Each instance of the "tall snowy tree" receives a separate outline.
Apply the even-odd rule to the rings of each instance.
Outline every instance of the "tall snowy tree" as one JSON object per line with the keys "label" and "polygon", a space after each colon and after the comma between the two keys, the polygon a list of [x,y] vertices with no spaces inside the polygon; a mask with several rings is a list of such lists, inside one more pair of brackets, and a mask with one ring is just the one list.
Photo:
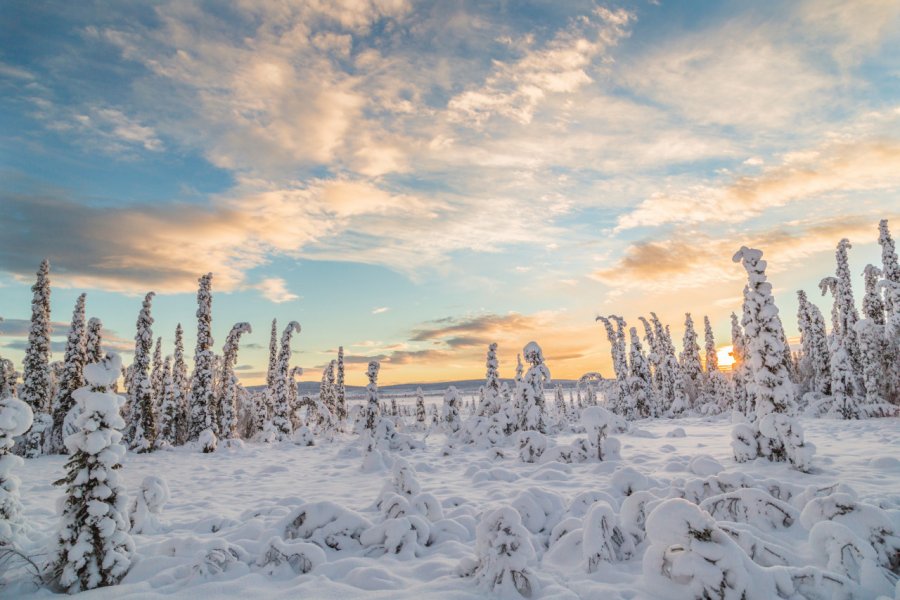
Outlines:
{"label": "tall snowy tree", "polygon": [[683,346],[680,362],[684,376],[688,385],[696,390],[700,388],[700,382],[702,371],[697,333],[690,313],[685,313],[685,328],[683,340]]}
{"label": "tall snowy tree", "polygon": [[18,374],[15,369],[13,362],[8,359],[0,358],[0,398],[11,396],[16,398],[17,394],[16,383],[18,378]]}
{"label": "tall snowy tree", "polygon": [[481,395],[480,404],[477,410],[478,416],[490,416],[496,413],[500,407],[500,391],[499,364],[496,352],[498,347],[496,343],[491,343],[488,348],[485,364],[486,368],[486,376],[485,383],[481,389]]}
{"label": "tall snowy tree", "polygon": [[878,282],[882,273],[879,268],[870,264],[865,267],[863,274],[864,275],[865,293],[862,304],[863,314],[865,318],[870,319],[877,325],[885,325],[885,309],[884,302],[878,288]]}
{"label": "tall snowy tree", "polygon": [[545,412],[544,386],[552,381],[550,372],[544,363],[543,353],[539,345],[534,342],[529,342],[523,349],[523,354],[529,366],[519,391],[520,395],[518,402],[520,413],[520,430],[531,430],[546,433],[546,426],[544,418]]}
{"label": "tall snowy tree", "polygon": [[809,302],[806,293],[802,290],[798,290],[798,327],[800,331],[803,359],[808,363],[812,380],[811,390],[824,395],[831,395],[831,359],[829,351],[824,318],[817,306]]}
{"label": "tall snowy tree", "polygon": [[[617,396],[612,403],[613,412],[621,413],[626,400],[628,371],[627,362],[627,354],[624,342],[624,332],[620,336],[619,332],[624,329],[624,320],[612,314],[608,317],[597,316],[595,320],[603,323],[611,349],[613,368],[617,383]],[[613,326],[614,321],[618,327],[619,333]]]}
{"label": "tall snowy tree", "polygon": [[710,321],[708,316],[704,316],[704,336],[705,364],[707,373],[714,372],[719,370],[717,349],[716,349],[714,336]]}
{"label": "tall snowy tree", "polygon": [[224,439],[233,439],[237,438],[238,410],[238,390],[239,386],[235,372],[240,336],[245,333],[251,333],[252,329],[250,324],[246,322],[239,322],[234,325],[227,336],[222,355],[221,386],[221,395],[217,404],[219,408],[219,436]]}
{"label": "tall snowy tree", "polygon": [[154,411],[158,412],[159,405],[161,401],[163,393],[164,381],[163,372],[162,337],[157,337],[154,349],[151,365],[151,372],[150,377],[153,400]]}
{"label": "tall snowy tree", "polygon": [[645,340],[648,346],[647,361],[651,376],[651,388],[650,392],[651,408],[651,413],[654,417],[663,415],[662,404],[661,379],[660,359],[662,355],[659,350],[658,343],[652,327],[650,323],[644,316],[638,318],[643,324],[645,335]]}
{"label": "tall snowy tree", "polygon": [[39,455],[42,451],[44,432],[50,425],[51,421],[48,415],[52,397],[52,387],[50,363],[50,298],[49,261],[44,259],[37,272],[36,282],[31,289],[33,293],[31,324],[23,365],[23,383],[19,397],[30,406],[34,416],[34,421],[25,443],[25,453],[28,458]]}
{"label": "tall snowy tree", "polygon": [[283,331],[276,369],[275,393],[273,395],[273,423],[277,437],[282,440],[289,438],[293,432],[293,425],[291,419],[291,388],[297,389],[290,371],[291,348],[290,346],[293,333],[299,334],[301,330],[300,324],[292,320]]}
{"label": "tall snowy tree", "polygon": [[125,451],[119,430],[125,425],[119,414],[122,398],[108,391],[119,375],[121,364],[118,356],[112,355],[101,362],[86,366],[84,374],[87,384],[74,393],[80,408],[76,433],[65,439],[71,456],[66,465],[66,476],[55,483],[66,488],[52,571],[53,578],[60,588],[71,593],[117,584],[130,568],[134,545],[129,533],[128,498],[118,474]]}
{"label": "tall snowy tree", "polygon": [[[879,237],[878,242],[882,250],[882,274],[886,280],[900,286],[900,264],[896,250],[894,241],[890,233],[887,220],[881,220],[879,224]],[[891,313],[899,307],[893,306],[893,302],[890,296],[886,294],[885,301],[885,309],[887,313]]]}
{"label": "tall snowy tree", "polygon": [[372,435],[380,418],[381,411],[377,382],[378,373],[380,368],[380,363],[377,361],[370,361],[367,370],[368,383],[366,388],[367,394],[367,399],[365,409],[365,429],[368,435]]}
{"label": "tall snowy tree", "polygon": [[86,338],[86,364],[102,361],[105,355],[102,348],[102,322],[99,318],[93,317],[88,320]]}
{"label": "tall snowy tree", "polygon": [[416,393],[416,397],[415,412],[416,422],[420,424],[424,424],[426,420],[426,411],[424,401],[423,393],[421,387],[417,387]]}
{"label": "tall snowy tree", "polygon": [[861,377],[861,361],[858,337],[855,327],[856,323],[860,318],[854,301],[850,271],[847,252],[852,246],[846,238],[839,242],[836,252],[836,277],[837,281],[835,301],[837,305],[840,322],[840,334],[843,339],[843,344],[849,356],[854,373],[857,378]]}
{"label": "tall snowy tree", "polygon": [[277,325],[277,319],[273,319],[271,327],[269,349],[269,358],[266,384],[269,389],[274,389],[277,382],[277,362],[278,348]]}
{"label": "tall snowy tree", "polygon": [[197,299],[198,308],[196,314],[198,322],[198,330],[194,362],[194,369],[191,381],[191,394],[190,398],[191,418],[189,440],[197,440],[206,428],[215,433],[214,392],[213,386],[214,368],[213,338],[211,328],[211,306],[212,302],[211,287],[212,273],[208,273],[200,278]]}
{"label": "tall snowy tree", "polygon": [[651,416],[653,405],[651,399],[652,385],[650,369],[643,352],[642,346],[636,328],[632,327],[629,332],[631,345],[630,356],[629,396],[631,402],[630,411],[630,418],[645,418]]}
{"label": "tall snowy tree", "polygon": [[330,411],[332,415],[336,414],[335,389],[335,376],[334,372],[336,361],[332,360],[328,364],[323,370],[322,379],[320,385],[320,393],[319,397],[325,406]]}
{"label": "tall snowy tree", "polygon": [[130,386],[128,390],[131,422],[128,429],[128,439],[130,449],[140,452],[152,451],[156,435],[156,423],[151,384],[149,372],[153,340],[151,306],[155,292],[150,292],[145,296],[136,326],[135,347]]}
{"label": "tall snowy tree", "polygon": [[[740,262],[749,276],[744,299],[744,328],[747,341],[746,360],[753,378],[756,419],[753,442],[747,438],[749,426],[739,423],[734,432],[736,458],[743,460],[755,454],[764,456],[773,461],[788,461],[801,472],[809,469],[814,446],[804,443],[801,427],[788,414],[795,406],[794,390],[783,362],[783,334],[777,308],[765,272],[767,264],[759,250],[742,247],[733,257],[734,262]],[[745,452],[748,445],[753,446],[749,456]]]}
{"label": "tall snowy tree", "polygon": [[63,371],[57,389],[52,412],[53,423],[50,435],[49,446],[50,451],[57,454],[65,453],[64,435],[64,421],[75,403],[73,392],[84,385],[83,370],[86,363],[85,308],[85,302],[86,294],[82,294],[77,298],[67,339]]}
{"label": "tall snowy tree", "polygon": [[161,446],[175,446],[178,442],[178,435],[177,428],[179,408],[177,397],[177,390],[172,370],[172,356],[167,356],[164,361],[162,369],[162,379],[163,383],[162,392],[159,402],[159,433],[157,439]]}
{"label": "tall snowy tree", "polygon": [[343,345],[338,348],[338,354],[336,374],[335,391],[336,414],[339,421],[344,421],[347,417],[347,411],[345,393],[344,370],[344,356]]}
{"label": "tall snowy tree", "polygon": [[189,392],[190,394],[187,368],[184,358],[183,330],[181,324],[177,323],[175,333],[172,375],[174,390],[174,402],[177,410],[176,431],[176,439],[178,444],[182,444],[188,439],[190,422]]}

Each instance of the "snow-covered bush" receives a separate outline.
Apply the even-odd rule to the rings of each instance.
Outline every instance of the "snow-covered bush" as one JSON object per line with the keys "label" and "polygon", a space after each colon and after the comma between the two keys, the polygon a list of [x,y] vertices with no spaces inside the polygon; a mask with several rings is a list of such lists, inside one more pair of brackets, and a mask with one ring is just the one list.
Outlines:
{"label": "snow-covered bush", "polygon": [[891,577],[888,570],[881,568],[878,555],[872,545],[860,537],[847,526],[841,523],[827,520],[816,523],[810,531],[809,542],[815,558],[820,565],[857,583],[873,597],[880,594],[887,595],[893,591],[896,576]]}
{"label": "snow-covered bush", "polygon": [[650,546],[643,557],[643,572],[650,585],[658,589],[668,597],[699,598],[730,600],[770,600],[777,597],[774,581],[763,573],[730,537],[717,526],[713,518],[694,504],[682,499],[670,499],[657,506],[647,518],[646,531]]}
{"label": "snow-covered bush", "polygon": [[632,557],[635,551],[633,538],[626,533],[613,509],[607,502],[598,501],[591,507],[583,522],[583,538],[582,547],[584,559],[589,573],[596,571],[599,565],[604,562],[617,562],[627,560]]}
{"label": "snow-covered bush", "polygon": [[300,539],[313,543],[324,549],[338,550],[361,549],[360,534],[373,526],[368,520],[356,513],[329,501],[306,503],[295,510],[282,521],[283,539],[288,540]]}
{"label": "snow-covered bush", "polygon": [[521,516],[522,523],[528,531],[545,539],[562,518],[565,511],[565,502],[558,494],[539,488],[532,487],[521,492],[512,500],[511,505]]}
{"label": "snow-covered bush", "polygon": [[200,434],[198,440],[198,444],[203,453],[210,453],[215,452],[218,444],[218,439],[212,429],[205,429]]}
{"label": "snow-covered bush", "polygon": [[532,597],[537,591],[536,581],[528,567],[535,562],[536,556],[528,532],[522,524],[519,513],[508,507],[502,507],[485,514],[476,529],[476,559],[466,559],[460,566],[460,572],[465,576],[472,576],[480,587],[493,591],[503,597]]}
{"label": "snow-covered bush", "polygon": [[359,539],[362,544],[370,549],[380,550],[387,554],[393,554],[403,558],[413,558],[419,554],[428,543],[430,535],[430,525],[425,519],[416,515],[407,515],[390,518],[362,532]]}
{"label": "snow-covered bush", "polygon": [[21,529],[21,505],[18,492],[19,480],[11,471],[23,464],[23,459],[10,453],[15,438],[23,434],[31,427],[33,416],[31,408],[23,401],[10,396],[0,399],[0,547],[14,542]]}
{"label": "snow-covered bush", "polygon": [[517,442],[519,458],[522,462],[531,463],[537,462],[547,448],[547,438],[537,431],[529,431],[520,431],[517,435]]}
{"label": "snow-covered bush", "polygon": [[615,459],[619,457],[620,444],[618,440],[609,436],[619,418],[604,408],[599,406],[586,407],[582,412],[582,423],[588,435],[588,439],[592,452],[592,457],[596,458],[601,461]]}
{"label": "snow-covered bush", "polygon": [[55,483],[65,486],[66,494],[62,501],[62,514],[52,568],[53,578],[59,587],[71,593],[118,583],[130,568],[134,545],[129,533],[126,492],[119,480],[118,468],[125,453],[120,430],[126,424],[118,414],[123,398],[106,390],[117,380],[122,363],[117,355],[110,355],[101,362],[86,366],[83,372],[87,385],[75,391],[74,396],[80,407],[78,422],[79,431],[65,439],[70,456],[65,477]]}
{"label": "snow-covered bush", "polygon": [[273,536],[267,543],[265,552],[256,564],[261,567],[265,567],[268,574],[273,575],[281,571],[288,571],[287,575],[297,575],[309,572],[326,561],[325,552],[317,545],[297,540],[286,541],[279,536]]}
{"label": "snow-covered bush", "polygon": [[151,534],[159,532],[160,528],[159,518],[162,508],[169,499],[170,495],[167,484],[162,478],[154,476],[146,476],[143,480],[134,501],[131,506],[130,511],[131,532],[137,534]]}
{"label": "snow-covered bush", "polygon": [[776,499],[762,490],[753,488],[744,488],[708,498],[699,504],[700,508],[706,511],[717,520],[751,524],[764,531],[769,531],[791,527],[799,519],[799,513],[796,508],[785,502]]}
{"label": "snow-covered bush", "polygon": [[315,439],[313,434],[309,427],[305,426],[301,426],[295,430],[291,438],[294,444],[305,447],[312,446],[315,444]]}

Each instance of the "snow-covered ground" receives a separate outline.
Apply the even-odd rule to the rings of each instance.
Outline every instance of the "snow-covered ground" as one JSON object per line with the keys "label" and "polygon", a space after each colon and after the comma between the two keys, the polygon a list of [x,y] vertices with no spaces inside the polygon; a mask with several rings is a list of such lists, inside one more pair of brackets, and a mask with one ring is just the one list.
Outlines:
{"label": "snow-covered ground", "polygon": [[[589,572],[587,547],[597,545],[586,536],[562,534],[585,527],[587,511],[596,500],[606,500],[630,536],[622,505],[627,493],[648,489],[654,498],[686,497],[696,503],[744,475],[743,483],[780,496],[793,518],[775,524],[764,511],[735,526],[778,549],[790,564],[826,567],[823,551],[810,543],[810,533],[800,516],[809,497],[798,496],[803,487],[843,484],[856,492],[858,502],[882,508],[898,532],[900,525],[900,419],[889,418],[858,421],[802,420],[808,440],[817,445],[813,473],[806,474],[764,459],[737,465],[732,456],[730,419],[645,420],[632,423],[630,433],[616,434],[622,446],[619,460],[565,464],[520,462],[515,448],[507,447],[502,458],[495,451],[465,447],[443,454],[444,434],[430,434],[425,449],[402,453],[424,493],[433,495],[442,507],[443,518],[429,513],[425,533],[412,534],[399,554],[386,553],[373,530],[386,518],[375,502],[393,477],[389,468],[365,473],[357,435],[348,434],[312,447],[252,444],[206,454],[184,447],[147,454],[127,454],[120,472],[132,499],[147,476],[162,477],[172,495],[146,534],[135,534],[135,564],[120,585],[84,593],[85,598],[454,598],[483,598],[491,594],[460,574],[475,556],[476,527],[486,512],[508,506],[518,511],[536,553],[526,568],[533,574],[535,598],[670,598],[689,593],[679,586],[660,587],[642,574],[649,541],[637,541],[631,556],[616,562],[597,561]],[[63,476],[66,456],[42,456],[19,469],[30,554],[44,553],[58,520],[55,504],[63,491],[51,483]],[[329,548],[327,526],[311,534],[298,533],[297,518],[305,505],[309,525],[316,517],[338,517],[336,524],[358,532],[338,542],[342,550]],[[15,567],[4,597],[45,597],[52,593],[29,585],[25,570]],[[292,546],[300,558],[292,564],[273,561],[272,547],[288,555]],[[864,597],[896,593],[884,584],[858,592]],[[573,441],[575,434],[550,436],[558,445]],[[325,545],[324,553],[307,542]],[[716,518],[728,521],[725,509]]]}

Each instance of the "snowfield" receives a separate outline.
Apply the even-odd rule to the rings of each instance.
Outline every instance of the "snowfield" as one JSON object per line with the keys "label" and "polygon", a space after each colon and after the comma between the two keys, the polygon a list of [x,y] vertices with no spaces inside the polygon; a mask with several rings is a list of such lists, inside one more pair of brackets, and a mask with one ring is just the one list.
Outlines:
{"label": "snowfield", "polygon": [[[489,449],[463,445],[443,453],[447,437],[437,431],[427,436],[424,449],[384,453],[386,466],[363,469],[364,451],[359,436],[347,433],[315,445],[243,443],[208,454],[187,446],[146,454],[127,453],[119,472],[132,506],[148,477],[132,535],[136,546],[132,567],[120,584],[81,593],[83,598],[453,598],[518,597],[511,571],[520,568],[529,580],[524,592],[540,598],[694,598],[708,582],[696,564],[679,578],[679,562],[714,553],[732,583],[748,577],[755,598],[794,584],[797,598],[900,597],[887,569],[872,566],[880,560],[896,560],[897,537],[869,544],[872,523],[900,532],[900,421],[896,417],[855,421],[801,419],[806,436],[817,448],[810,474],[764,459],[738,464],[733,458],[730,417],[631,421],[628,432],[611,434],[621,442],[620,459],[586,462],[523,462],[515,445]],[[56,505],[64,490],[51,484],[64,475],[65,456],[40,456],[18,468],[26,529],[22,545],[26,552],[44,559],[60,520]],[[52,592],[34,585],[22,563],[7,563],[5,597],[48,597]],[[490,548],[485,536],[497,534],[522,545],[505,574],[502,557],[487,565],[475,548]],[[711,535],[680,544],[680,526],[700,518],[699,505],[709,515]],[[491,593],[478,583],[481,577],[509,577]],[[841,498],[857,508],[836,517],[828,508]],[[551,447],[571,444],[576,433],[548,435]],[[491,532],[479,527],[488,515],[501,524]],[[397,428],[420,441],[426,434]],[[819,567],[800,577],[804,566]],[[832,585],[836,574],[847,586]],[[855,556],[834,562],[844,552]]]}

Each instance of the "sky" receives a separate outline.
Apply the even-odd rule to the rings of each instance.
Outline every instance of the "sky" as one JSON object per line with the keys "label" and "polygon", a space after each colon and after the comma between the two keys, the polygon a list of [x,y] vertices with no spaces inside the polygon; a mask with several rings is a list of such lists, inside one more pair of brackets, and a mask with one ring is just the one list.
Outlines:
{"label": "sky", "polygon": [[708,314],[719,346],[730,343],[730,312],[739,312],[745,272],[730,258],[741,245],[762,248],[788,336],[796,337],[796,290],[804,288],[828,315],[830,299],[819,297],[817,282],[834,271],[834,249],[843,236],[851,240],[850,262],[860,299],[864,265],[880,263],[877,222],[884,217],[900,232],[900,3],[890,0],[773,2],[408,1],[52,2],[9,0],[0,13],[0,317],[0,354],[21,365],[35,271],[45,256],[51,263],[54,358],[60,360],[75,298],[86,291],[88,315],[103,319],[108,347],[129,355],[143,295],[154,290],[154,331],[170,354],[175,325],[184,324],[188,356],[194,347],[197,279],[213,272],[213,334],[219,349],[234,322],[251,322],[237,361],[243,384],[264,381],[271,321],[303,325],[292,346],[306,381],[316,381],[340,344],[345,347],[349,384],[363,384],[366,361],[381,360],[381,384],[483,377],[486,344],[498,341],[502,376],[513,376],[516,353],[531,339],[541,344],[553,377],[574,378],[592,370],[610,376],[609,346],[595,316],[617,314],[641,329],[637,317],[655,310],[680,343],[686,311],[700,324]]}

